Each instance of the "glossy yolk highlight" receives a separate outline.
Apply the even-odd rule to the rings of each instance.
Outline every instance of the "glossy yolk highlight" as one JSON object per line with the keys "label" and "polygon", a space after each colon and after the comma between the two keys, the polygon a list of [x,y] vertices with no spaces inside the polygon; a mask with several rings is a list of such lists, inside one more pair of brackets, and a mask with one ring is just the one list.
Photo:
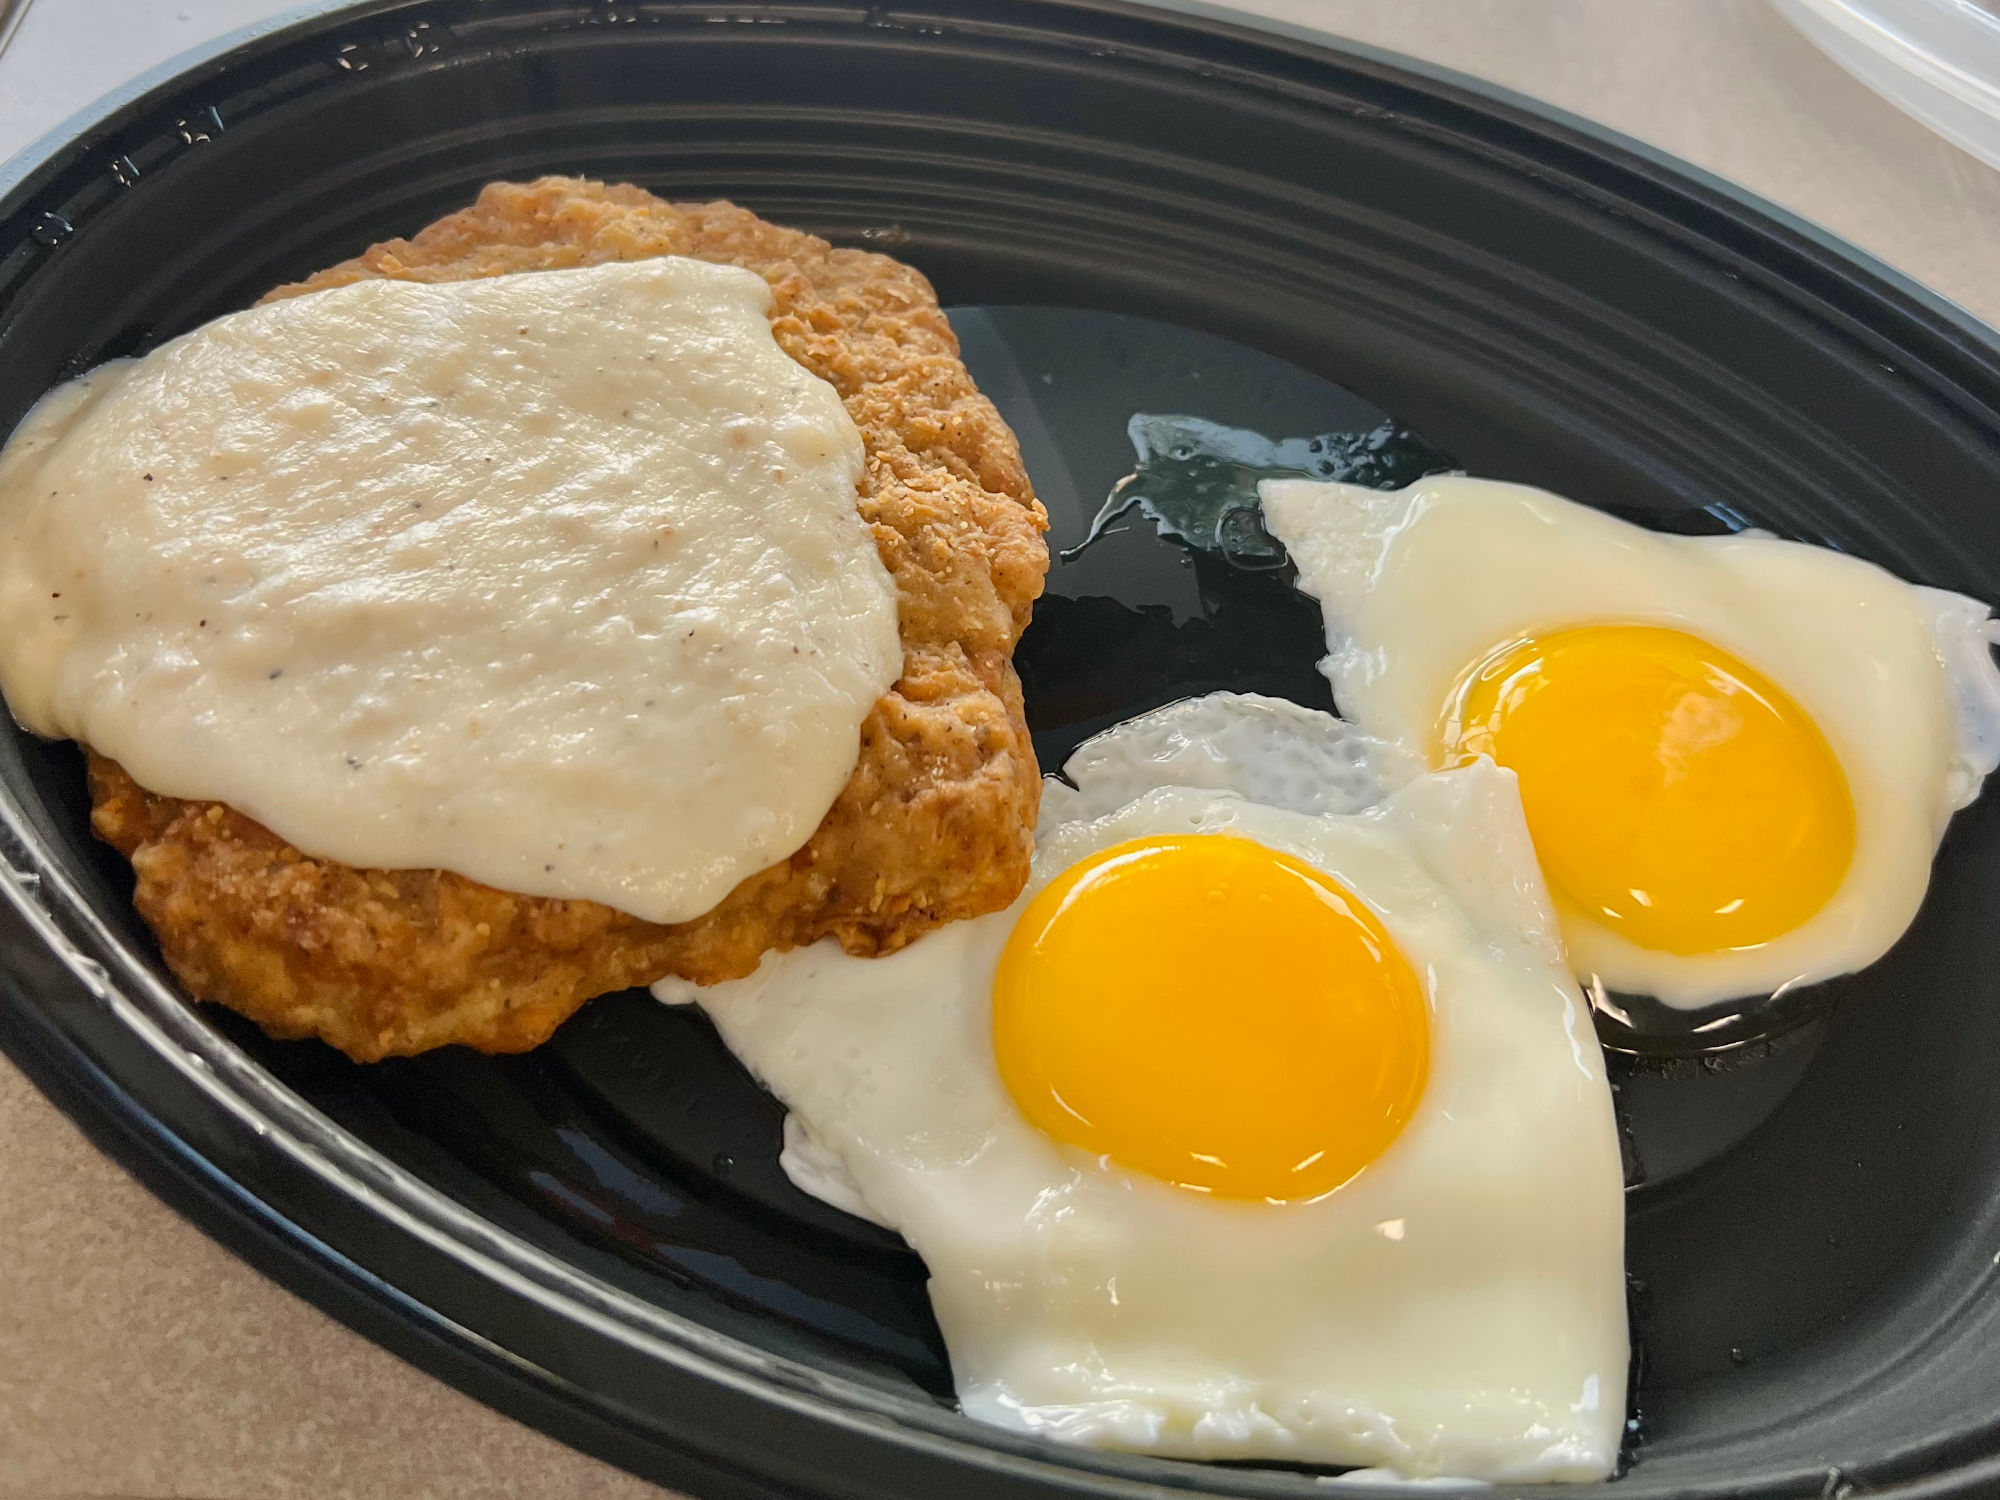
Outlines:
{"label": "glossy yolk highlight", "polygon": [[1571,628],[1504,647],[1465,673],[1446,706],[1439,729],[1441,764],[1458,764],[1482,753],[1517,772],[1528,827],[1555,897],[1645,948],[1685,955],[1755,947],[1798,927],[1822,908],[1844,881],[1855,846],[1855,810],[1841,765],[1816,724],[1788,695],[1736,657],[1678,629],[1622,624]]}
{"label": "glossy yolk highlight", "polygon": [[1429,1008],[1417,977],[1374,915],[1341,884],[1302,862],[1233,835],[1186,835],[1141,839],[1114,846],[1070,868],[1035,896],[1017,922],[995,972],[994,1033],[1000,1072],[1027,1118],[1053,1137],[1182,1187],[1233,1198],[1287,1200],[1317,1197],[1343,1184],[1382,1153],[1406,1125],[1422,1093],[1429,1063]]}

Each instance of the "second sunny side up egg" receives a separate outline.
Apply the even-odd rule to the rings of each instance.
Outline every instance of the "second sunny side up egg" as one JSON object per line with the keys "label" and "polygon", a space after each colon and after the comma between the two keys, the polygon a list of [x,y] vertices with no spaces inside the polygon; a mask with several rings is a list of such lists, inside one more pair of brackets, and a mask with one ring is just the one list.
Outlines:
{"label": "second sunny side up egg", "polygon": [[2000,695],[1987,606],[1962,596],[1906,584],[1878,567],[1829,550],[1761,535],[1682,537],[1656,534],[1537,489],[1459,476],[1437,476],[1395,493],[1288,479],[1261,485],[1265,518],[1325,611],[1330,654],[1324,666],[1344,715],[1438,768],[1484,755],[1518,772],[1526,816],[1576,970],[1588,982],[1690,1009],[1858,970],[1883,955],[1916,915],[1943,828],[2000,759]]}
{"label": "second sunny side up egg", "polygon": [[1567,972],[1510,773],[1483,762],[1429,775],[1327,716],[1270,700],[1215,694],[1137,719],[1084,746],[1046,792],[1032,882],[1009,911],[955,924],[888,958],[853,959],[831,944],[767,957],[750,978],[709,988],[661,985],[662,999],[700,1002],[731,1049],[791,1110],[787,1164],[801,1187],[895,1227],[924,1258],[963,1410],[978,1420],[1076,1443],[1206,1459],[1278,1459],[1485,1479],[1584,1480],[1610,1472],[1623,1434],[1627,1358],[1621,1168],[1608,1090],[1582,998]]}

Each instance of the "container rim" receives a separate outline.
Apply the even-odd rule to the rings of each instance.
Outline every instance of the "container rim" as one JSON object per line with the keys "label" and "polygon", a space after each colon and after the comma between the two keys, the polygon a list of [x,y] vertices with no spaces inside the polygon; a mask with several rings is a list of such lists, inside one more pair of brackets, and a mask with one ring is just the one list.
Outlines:
{"label": "container rim", "polygon": [[[206,1026],[172,988],[137,963],[59,863],[15,798],[0,796],[0,938],[29,937],[59,961],[71,987],[117,1019],[180,1091],[193,1091],[209,1114],[346,1201],[365,1206],[415,1246],[673,1369],[685,1385],[732,1397],[737,1411],[846,1439],[843,1453],[907,1454],[915,1480],[980,1470],[1024,1496],[1035,1485],[1112,1500],[1207,1489],[1210,1470],[1156,1460],[1112,1461],[997,1431],[966,1437],[961,1419],[940,1410],[936,1426],[911,1424],[908,1408],[852,1382],[755,1349],[602,1282],[459,1206],[331,1120]],[[154,1192],[257,1268],[292,1286],[311,1285],[314,1303],[428,1372],[586,1451],[657,1479],[663,1474],[655,1441],[690,1445],[676,1481],[716,1495],[797,1494],[765,1466],[784,1440],[777,1429],[719,1447],[713,1407],[643,1443],[627,1430],[634,1419],[413,1298],[235,1181],[104,1067],[73,1031],[25,998],[19,975],[0,975],[16,1003],[0,1007],[0,1042],[46,1094]],[[1961,306],[1794,212],[1653,146],[1510,89],[1308,25],[1244,13],[1210,0],[1030,0],[1049,15],[1137,17],[1178,24],[1192,42],[1209,35],[1246,39],[1412,81],[1677,197],[1707,222],[1731,224],[1765,242],[1778,238],[1849,292],[1890,305],[1957,352],[2000,370],[2000,333]],[[363,22],[422,7],[428,0],[313,0],[185,51],[106,93],[0,164],[0,223],[30,208],[69,164],[177,91],[334,21]],[[2000,1452],[1871,1492],[1923,1500],[2000,1486]],[[679,0],[675,9],[739,14],[771,7],[772,0]],[[807,1474],[834,1457],[826,1448],[797,1455]],[[1507,1487],[1510,1494],[1564,1495],[1565,1486]],[[1354,1484],[1353,1493],[1395,1496],[1401,1489]],[[1676,1493],[1640,1483],[1633,1496]],[[890,8],[921,18],[920,4]]]}

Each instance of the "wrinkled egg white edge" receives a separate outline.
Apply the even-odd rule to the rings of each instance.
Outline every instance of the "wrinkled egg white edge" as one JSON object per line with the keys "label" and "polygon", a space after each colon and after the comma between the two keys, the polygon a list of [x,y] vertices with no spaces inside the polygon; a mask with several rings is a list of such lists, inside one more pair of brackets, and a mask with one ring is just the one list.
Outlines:
{"label": "wrinkled egg white edge", "polygon": [[1353,816],[1375,806],[1426,770],[1416,757],[1398,745],[1366,735],[1335,715],[1264,695],[1220,692],[1185,698],[1124,721],[1082,742],[1065,762],[1060,776],[1045,776],[1038,840],[1060,827],[1109,815],[1158,787],[1180,787],[1233,793],[1247,801],[1311,816]]}
{"label": "wrinkled egg white edge", "polygon": [[1448,1476],[1409,1477],[1391,1468],[1371,1467],[1347,1470],[1336,1474],[1314,1475],[1314,1482],[1321,1485],[1361,1485],[1384,1488],[1428,1490],[1491,1489],[1492,1481]]}
{"label": "wrinkled egg white edge", "polygon": [[1985,778],[2000,766],[2000,665],[1996,665],[1993,650],[2000,642],[2000,620],[1992,619],[1990,606],[1967,596],[1932,587],[1912,585],[1913,598],[1928,624],[1954,697],[1956,755],[1946,783],[1951,811],[1959,811],[1977,798]]}
{"label": "wrinkled egg white edge", "polygon": [[787,1178],[803,1192],[846,1213],[893,1232],[897,1228],[875,1212],[837,1154],[821,1144],[799,1118],[788,1111],[783,1122],[783,1144],[778,1161]]}
{"label": "wrinkled egg white edge", "polygon": [[[893,1231],[895,1227],[877,1214],[837,1154],[822,1145],[796,1115],[788,1111],[783,1118],[782,1147],[777,1161],[792,1185],[810,1197],[868,1223]],[[702,987],[678,976],[669,976],[650,987],[656,999],[669,1006],[698,1005]]]}

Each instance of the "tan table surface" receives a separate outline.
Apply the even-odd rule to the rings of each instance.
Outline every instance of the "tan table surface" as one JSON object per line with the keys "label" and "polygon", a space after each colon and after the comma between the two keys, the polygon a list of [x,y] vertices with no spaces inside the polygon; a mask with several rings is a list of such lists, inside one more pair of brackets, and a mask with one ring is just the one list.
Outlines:
{"label": "tan table surface", "polygon": [[[148,1500],[360,1500],[364,1497],[658,1497],[665,1493],[545,1439],[419,1373],[257,1275],[177,1217],[99,1153],[2,1058],[0,1062],[0,1497],[144,1497]],[[2000,322],[2000,175],[1928,134],[1828,63],[1756,0],[1242,0],[1243,6],[1472,72],[1628,132],[1752,188],[1864,246],[1991,321]],[[280,8],[243,0],[135,1],[151,12],[161,54],[246,17]],[[82,76],[83,90],[50,115],[47,100],[0,92],[0,129],[39,130],[113,80]],[[90,13],[99,25],[113,0],[40,0]],[[53,19],[31,13],[20,44],[38,24],[52,35]]]}

